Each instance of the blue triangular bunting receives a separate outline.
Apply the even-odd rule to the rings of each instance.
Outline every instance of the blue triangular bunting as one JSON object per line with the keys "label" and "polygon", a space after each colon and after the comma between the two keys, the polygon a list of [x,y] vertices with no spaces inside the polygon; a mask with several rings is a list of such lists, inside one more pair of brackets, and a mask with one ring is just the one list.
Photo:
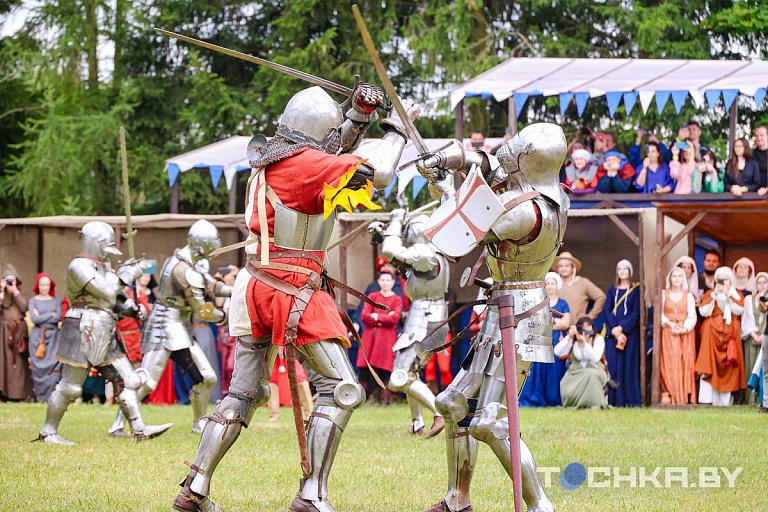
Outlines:
{"label": "blue triangular bunting", "polygon": [[427,183],[427,179],[417,174],[412,180],[412,186],[413,184],[412,193],[412,197],[414,200]]}
{"label": "blue triangular bunting", "polygon": [[395,186],[397,182],[397,176],[395,176],[395,177],[389,185],[383,191],[385,198],[389,198],[390,194],[391,195],[392,191]]}
{"label": "blue triangular bunting", "polygon": [[719,90],[705,90],[705,94],[709,108],[713,108],[717,102],[719,98],[721,91]]}
{"label": "blue triangular bunting", "polygon": [[764,88],[759,88],[755,93],[753,98],[754,98],[756,108],[760,108],[766,95],[766,89]]}
{"label": "blue triangular bunting", "polygon": [[180,170],[177,164],[168,164],[167,167],[168,179],[169,187],[173,187],[180,173]]}
{"label": "blue triangular bunting", "polygon": [[723,94],[723,98],[726,110],[730,109],[731,105],[732,105],[734,100],[738,95],[739,91],[736,89],[728,89],[722,91]]}
{"label": "blue triangular bunting", "polygon": [[577,108],[577,113],[578,117],[581,117],[585,108],[587,101],[589,97],[589,93],[575,93],[575,97]]}
{"label": "blue triangular bunting", "polygon": [[572,93],[559,93],[560,106],[560,110],[561,116],[564,116],[566,111],[572,100],[575,94]]}
{"label": "blue triangular bunting", "polygon": [[523,108],[530,94],[524,93],[514,93],[514,97],[516,112],[517,117],[519,118],[521,114]]}
{"label": "blue triangular bunting", "polygon": [[679,113],[684,104],[686,100],[688,95],[688,91],[673,91],[671,94],[673,102],[675,108],[677,113]]}
{"label": "blue triangular bunting", "polygon": [[671,94],[671,91],[657,91],[655,95],[656,102],[657,108],[658,113],[661,114],[665,107]]}
{"label": "blue triangular bunting", "polygon": [[607,92],[605,96],[608,104],[609,111],[609,115],[613,118],[616,111],[620,103],[622,96],[622,92]]}
{"label": "blue triangular bunting", "polygon": [[216,190],[223,174],[224,169],[223,166],[210,166],[209,169],[210,176],[212,181],[213,189]]}
{"label": "blue triangular bunting", "polygon": [[626,114],[629,115],[633,109],[636,102],[638,98],[638,92],[628,92],[623,95]]}

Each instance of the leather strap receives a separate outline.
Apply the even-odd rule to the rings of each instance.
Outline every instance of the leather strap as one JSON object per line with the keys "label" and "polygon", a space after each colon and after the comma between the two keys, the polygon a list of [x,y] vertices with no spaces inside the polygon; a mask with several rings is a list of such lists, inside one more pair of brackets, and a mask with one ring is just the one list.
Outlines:
{"label": "leather strap", "polygon": [[535,190],[534,190],[521,195],[510,201],[504,204],[505,211],[509,211],[516,207],[525,202],[533,199],[540,196],[542,194]]}
{"label": "leather strap", "polygon": [[509,284],[501,284],[492,286],[492,289],[499,290],[517,290],[536,289],[545,287],[546,282],[542,280],[533,282],[529,283]]}
{"label": "leather strap", "polygon": [[[501,314],[502,309],[507,310],[507,308],[511,309],[513,304],[500,304],[500,308],[499,327],[502,329],[518,327],[517,326],[519,322],[531,316],[545,307],[550,299],[546,298],[544,300],[528,310],[520,314]],[[501,296],[500,299],[506,296]]]}
{"label": "leather strap", "polygon": [[465,285],[470,285],[474,284],[478,272],[480,268],[485,262],[487,258],[487,254],[485,249],[484,249],[473,266],[468,280]]}
{"label": "leather strap", "polygon": [[298,288],[277,278],[255,266],[247,261],[245,267],[251,276],[268,286],[288,295],[295,296],[298,292]]}
{"label": "leather strap", "polygon": [[[430,331],[425,335],[424,340],[429,338],[442,327],[448,323],[467,309],[476,305],[490,304],[487,299],[478,299],[478,300],[467,302],[460,307],[445,320],[439,323]],[[469,327],[478,320],[476,319],[472,322],[457,335],[457,338],[464,334]],[[434,353],[444,349],[451,343],[449,342],[431,351]]]}
{"label": "leather strap", "polygon": [[[310,466],[308,456],[308,449],[307,445],[306,432],[301,410],[296,371],[295,346],[291,343],[286,343],[285,348],[285,352],[292,406],[300,453],[302,471],[305,478],[310,477]],[[285,337],[288,338],[288,333]]]}
{"label": "leather strap", "polygon": [[263,265],[258,261],[249,261],[248,264],[254,268],[265,269],[271,269],[299,273],[306,275],[310,275],[314,273],[314,271],[305,267],[277,262],[271,260],[267,265]]}
{"label": "leather strap", "polygon": [[331,288],[338,288],[350,295],[354,296],[378,309],[386,311],[392,311],[389,307],[383,304],[374,301],[364,294],[337,280],[332,278],[326,274],[323,275],[326,281]]}

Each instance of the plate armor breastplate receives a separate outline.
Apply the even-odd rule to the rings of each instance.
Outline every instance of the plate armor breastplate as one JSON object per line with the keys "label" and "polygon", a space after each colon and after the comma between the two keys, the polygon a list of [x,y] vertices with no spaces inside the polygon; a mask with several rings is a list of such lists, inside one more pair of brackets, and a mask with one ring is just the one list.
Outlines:
{"label": "plate armor breastplate", "polygon": [[336,215],[334,211],[325,221],[322,214],[312,215],[301,213],[278,202],[275,206],[274,233],[274,247],[293,250],[324,251],[328,245],[334,226]]}

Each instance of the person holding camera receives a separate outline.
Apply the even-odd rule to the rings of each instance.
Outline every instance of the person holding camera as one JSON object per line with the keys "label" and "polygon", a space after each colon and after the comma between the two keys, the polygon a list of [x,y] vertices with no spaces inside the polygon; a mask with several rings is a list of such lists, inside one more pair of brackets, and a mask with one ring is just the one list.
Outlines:
{"label": "person holding camera", "polygon": [[609,381],[605,364],[604,354],[605,342],[602,336],[595,331],[594,323],[591,318],[585,316],[578,319],[577,324],[570,327],[567,335],[554,348],[555,355],[561,359],[569,361],[569,368],[560,383],[560,391],[563,407],[574,408],[588,408],[593,409],[609,407],[604,387]]}
{"label": "person holding camera", "polygon": [[[660,151],[665,161],[670,161],[672,157],[670,151],[666,145],[659,141],[655,134],[643,128],[638,128],[635,142],[629,151],[628,160],[631,166],[636,169],[642,165],[643,161],[642,153],[645,151],[647,154],[647,144],[653,143],[658,145]],[[647,135],[647,141],[644,146],[643,143]]]}
{"label": "person holding camera", "polygon": [[[761,354],[768,316],[768,273],[760,272],[755,278],[755,293],[744,297],[744,312],[742,316],[741,329],[745,364],[746,378],[750,378],[756,366],[761,366],[760,362],[765,351]],[[750,393],[746,402],[752,406],[755,402],[754,395]],[[761,404],[766,407],[766,401]],[[759,393],[759,388],[754,391]]]}
{"label": "person holding camera", "polygon": [[743,354],[740,344],[741,334],[741,321],[740,317],[744,310],[744,299],[733,285],[735,280],[731,269],[727,267],[719,267],[714,274],[715,283],[714,289],[705,291],[700,303],[699,312],[704,319],[700,331],[701,343],[694,369],[701,376],[699,396],[699,402],[720,406],[731,406],[733,401],[732,393],[746,388],[746,379]]}
{"label": "person holding camera", "polygon": [[639,193],[648,194],[662,194],[672,192],[674,185],[674,181],[670,174],[670,170],[661,152],[659,145],[655,143],[649,142],[647,146],[647,154],[641,165],[637,169],[637,174],[634,183],[635,188]]}
{"label": "person holding camera", "polygon": [[8,265],[0,283],[0,400],[24,401],[34,397],[28,358],[28,331],[24,316],[28,309],[28,302],[19,289],[21,282],[16,271],[12,265]]}
{"label": "person holding camera", "polygon": [[717,158],[710,149],[702,157],[702,159],[693,178],[693,193],[722,193],[724,189],[724,173],[718,166]]}

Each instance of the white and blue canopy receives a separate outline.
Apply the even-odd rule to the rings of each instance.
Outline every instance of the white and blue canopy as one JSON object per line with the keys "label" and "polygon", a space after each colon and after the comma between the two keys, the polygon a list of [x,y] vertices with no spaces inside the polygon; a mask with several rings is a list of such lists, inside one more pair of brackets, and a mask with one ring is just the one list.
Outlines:
{"label": "white and blue canopy", "polygon": [[757,109],[765,98],[768,85],[768,61],[730,60],[629,59],[513,58],[454,88],[450,93],[452,110],[465,98],[479,96],[499,101],[514,98],[518,116],[529,96],[559,96],[562,115],[572,100],[576,102],[578,114],[582,114],[588,99],[605,95],[611,117],[623,99],[628,114],[639,100],[644,113],[648,108],[655,97],[658,111],[662,111],[671,97],[678,113],[689,95],[697,107],[703,107],[705,100],[711,109],[722,97],[727,110],[739,93],[753,98]]}
{"label": "white and blue canopy", "polygon": [[213,188],[217,189],[220,179],[224,175],[227,189],[231,189],[236,173],[250,168],[246,155],[247,146],[252,137],[249,136],[234,136],[169,159],[165,163],[165,170],[168,175],[169,188],[174,185],[179,175],[192,169],[207,169],[211,177]]}

